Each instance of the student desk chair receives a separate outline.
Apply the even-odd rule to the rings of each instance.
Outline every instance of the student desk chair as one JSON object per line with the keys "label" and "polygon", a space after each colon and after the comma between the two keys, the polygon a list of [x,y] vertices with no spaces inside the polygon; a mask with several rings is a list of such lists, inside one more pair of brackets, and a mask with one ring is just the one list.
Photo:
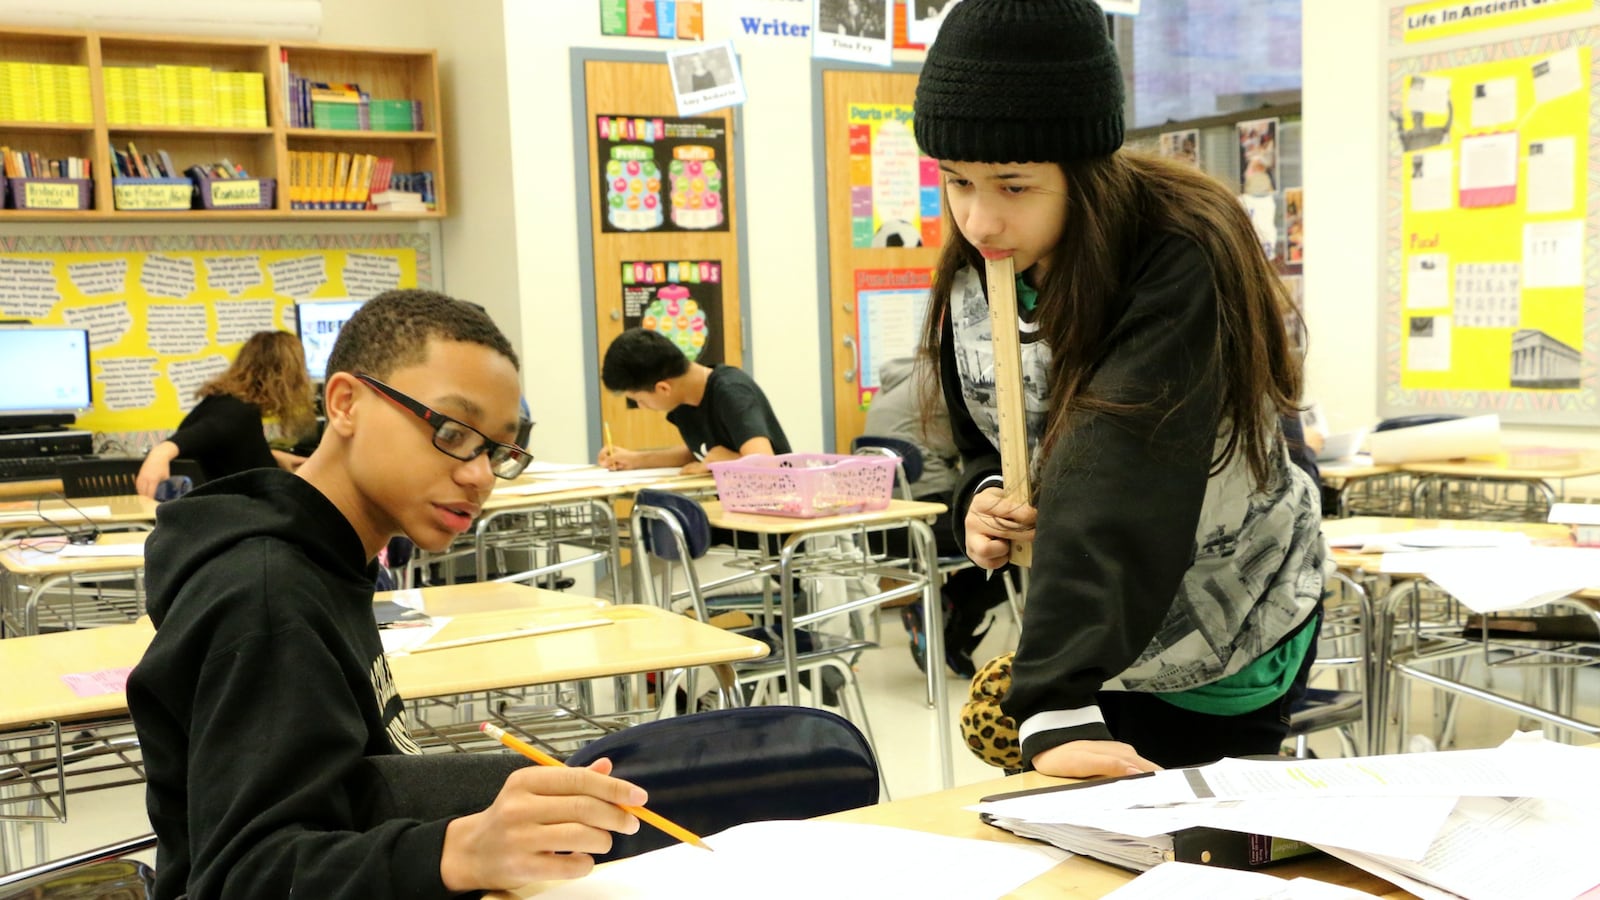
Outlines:
{"label": "student desk chair", "polygon": [[[924,606],[928,659],[943,660],[943,616],[935,539],[928,523],[947,508],[943,504],[892,499],[884,510],[807,519],[725,512],[720,501],[703,504],[710,526],[758,536],[760,570],[776,575],[780,586],[782,635],[787,684],[798,685],[798,629],[859,609],[874,607],[902,597],[920,596]],[[818,560],[830,575],[851,574],[862,576],[888,576],[899,582],[899,586],[803,615],[796,615],[794,589],[797,578],[806,576],[808,561],[806,547],[821,538],[861,537],[868,533],[902,528],[908,531],[911,554],[907,567],[886,570],[875,560],[862,553],[852,573],[845,568],[849,560]],[[942,784],[952,784],[954,777],[949,736],[953,723],[946,720],[944,666],[929,665],[925,674],[938,736]],[[769,536],[784,540],[774,561],[766,545]]]}
{"label": "student desk chair", "polygon": [[[1600,724],[1572,719],[1575,668],[1594,665],[1596,642],[1567,639],[1515,639],[1489,635],[1486,624],[1478,628],[1466,627],[1466,610],[1418,572],[1392,571],[1377,575],[1382,556],[1336,549],[1331,555],[1338,566],[1371,590],[1372,627],[1370,637],[1369,752],[1389,753],[1398,743],[1403,749],[1409,705],[1409,682],[1419,682],[1447,693],[1439,737],[1452,735],[1459,696],[1507,708],[1571,732],[1600,737]],[[1324,532],[1330,537],[1378,533],[1394,534],[1435,529],[1517,531],[1539,542],[1570,543],[1570,531],[1563,525],[1490,521],[1389,518],[1354,518],[1324,522]],[[1475,657],[1487,665],[1510,664],[1545,677],[1524,679],[1524,697],[1512,697],[1468,680],[1467,663]],[[1600,630],[1599,584],[1553,604],[1565,612],[1592,619]],[[1510,651],[1504,661],[1492,655],[1495,650]],[[1391,736],[1390,722],[1398,722],[1398,732]]]}

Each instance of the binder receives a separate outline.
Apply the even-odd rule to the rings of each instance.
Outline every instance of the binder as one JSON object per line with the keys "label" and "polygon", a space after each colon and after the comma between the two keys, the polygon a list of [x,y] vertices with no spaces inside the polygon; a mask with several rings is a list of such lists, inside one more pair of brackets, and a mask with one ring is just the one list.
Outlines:
{"label": "binder", "polygon": [[[1261,834],[1246,833],[1206,827],[1194,827],[1147,839],[1066,825],[1050,827],[1081,831],[1087,841],[1070,847],[1041,835],[1007,827],[991,814],[984,813],[979,816],[984,823],[1031,839],[1045,841],[1072,852],[1132,871],[1145,871],[1162,862],[1174,861],[1244,870],[1254,869],[1321,853],[1317,848],[1301,841]],[[1147,777],[1151,772],[1114,778],[1104,778],[982,797],[984,803],[1103,785],[1115,781]],[[1133,851],[1118,858],[1096,852],[1096,835],[1109,835]]]}

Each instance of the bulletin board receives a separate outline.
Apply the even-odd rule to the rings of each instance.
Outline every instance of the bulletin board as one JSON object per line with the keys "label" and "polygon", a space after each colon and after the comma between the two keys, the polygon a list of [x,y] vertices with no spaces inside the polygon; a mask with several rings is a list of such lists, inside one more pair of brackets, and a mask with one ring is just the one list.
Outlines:
{"label": "bulletin board", "polygon": [[1600,254],[1596,251],[1600,206],[1592,192],[1600,173],[1600,156],[1590,146],[1597,118],[1594,107],[1600,69],[1594,63],[1600,28],[1585,28],[1393,59],[1388,70],[1389,158],[1380,412],[1387,417],[1419,412],[1498,413],[1505,422],[1529,424],[1600,425],[1600,300],[1593,285],[1600,281]]}
{"label": "bulletin board", "polygon": [[258,330],[295,330],[294,303],[301,300],[368,297],[396,287],[434,286],[434,258],[431,239],[424,233],[324,235],[225,235],[154,237],[0,237],[0,318],[89,329],[94,409],[77,419],[77,427],[110,436],[171,430],[194,405],[196,388],[228,366],[242,343]]}

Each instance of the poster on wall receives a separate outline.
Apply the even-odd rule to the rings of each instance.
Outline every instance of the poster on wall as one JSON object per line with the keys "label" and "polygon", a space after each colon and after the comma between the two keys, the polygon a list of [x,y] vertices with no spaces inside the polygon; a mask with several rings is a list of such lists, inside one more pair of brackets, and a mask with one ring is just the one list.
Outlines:
{"label": "poster on wall", "polygon": [[1278,150],[1277,139],[1278,118],[1238,122],[1241,192],[1250,195],[1262,195],[1277,191]]}
{"label": "poster on wall", "polygon": [[680,261],[624,261],[621,265],[623,328],[640,327],[666,336],[691,360],[710,367],[725,362],[724,322],[722,300],[722,264],[716,260],[684,260]]}
{"label": "poster on wall", "polygon": [[1558,17],[1594,11],[1594,0],[1501,0],[1497,3],[1480,0],[1427,0],[1398,7],[1391,11],[1390,43],[1410,43],[1435,40],[1506,28]]}
{"label": "poster on wall", "polygon": [[727,127],[721,118],[692,119],[603,115],[596,117],[597,154],[600,164],[601,227],[604,232],[728,231],[729,225],[726,209]]}
{"label": "poster on wall", "polygon": [[1287,188],[1284,192],[1285,224],[1285,264],[1292,272],[1300,272],[1304,261],[1304,188]]}
{"label": "poster on wall", "polygon": [[910,42],[923,45],[931,45],[936,37],[939,29],[948,13],[961,0],[903,0],[906,9],[908,38]]}
{"label": "poster on wall", "polygon": [[880,374],[884,365],[893,360],[914,354],[920,341],[932,282],[932,270],[921,268],[857,270],[855,276],[859,369],[858,388],[860,405],[864,409],[869,407],[881,384]]}
{"label": "poster on wall", "polygon": [[890,31],[893,20],[893,0],[816,0],[813,16],[813,57],[858,62],[888,67],[891,63],[893,46]]}
{"label": "poster on wall", "polygon": [[742,104],[746,101],[746,91],[730,39],[720,44],[670,52],[666,55],[679,115],[691,115]]}
{"label": "poster on wall", "polygon": [[694,41],[703,40],[704,33],[702,0],[600,0],[601,35],[687,40]]}
{"label": "poster on wall", "polygon": [[1390,290],[1385,309],[1386,415],[1426,409],[1495,409],[1511,421],[1565,423],[1596,408],[1593,372],[1595,303],[1585,285],[1596,283],[1595,264],[1586,247],[1596,233],[1586,185],[1594,181],[1590,105],[1593,45],[1600,40],[1600,30],[1590,29],[1406,59],[1390,77],[1390,116],[1395,132],[1390,172],[1391,205],[1400,226],[1389,247]]}
{"label": "poster on wall", "polygon": [[1158,139],[1158,155],[1184,163],[1199,168],[1198,150],[1199,146],[1199,129],[1188,129],[1161,133]]}
{"label": "poster on wall", "polygon": [[895,247],[938,246],[941,242],[941,204],[940,175],[936,161],[920,153],[912,131],[913,109],[911,105],[849,103],[846,135],[850,146],[850,174],[852,245],[857,249]]}

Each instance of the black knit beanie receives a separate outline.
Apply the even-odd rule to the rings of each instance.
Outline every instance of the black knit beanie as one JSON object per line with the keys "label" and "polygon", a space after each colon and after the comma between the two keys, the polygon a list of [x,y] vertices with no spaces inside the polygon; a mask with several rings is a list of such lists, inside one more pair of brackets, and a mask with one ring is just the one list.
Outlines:
{"label": "black knit beanie", "polygon": [[923,152],[936,159],[964,162],[1061,162],[1107,156],[1123,143],[1123,82],[1115,50],[1107,30],[1105,13],[1095,0],[963,0],[949,11],[928,54],[915,92],[914,135]]}

